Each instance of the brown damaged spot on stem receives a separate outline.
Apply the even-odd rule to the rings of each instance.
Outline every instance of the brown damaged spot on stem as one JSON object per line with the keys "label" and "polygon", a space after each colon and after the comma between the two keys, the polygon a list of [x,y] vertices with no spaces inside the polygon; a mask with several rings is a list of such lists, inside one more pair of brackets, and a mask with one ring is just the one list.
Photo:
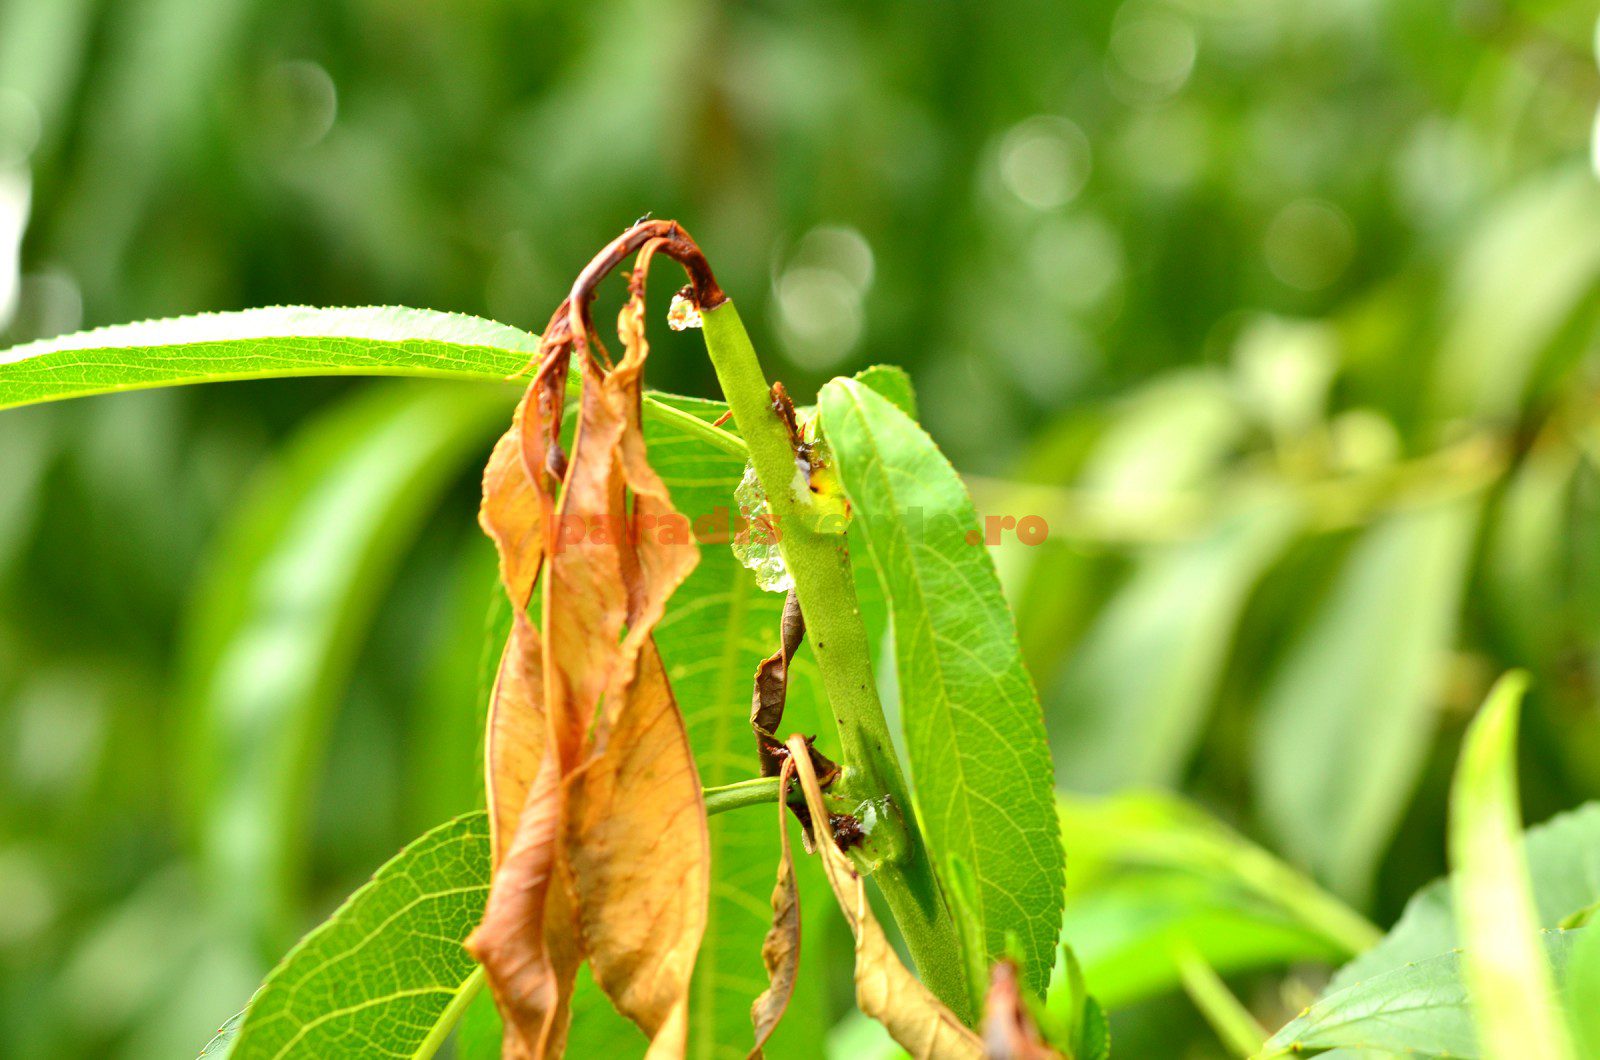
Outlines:
{"label": "brown damaged spot on stem", "polygon": [[[902,964],[872,914],[862,877],[828,833],[819,832],[818,850],[830,886],[855,938],[855,978],[857,1005],[863,1013],[881,1023],[895,1040],[918,1060],[981,1060],[984,1056],[983,1043]],[[803,737],[793,736],[787,743],[808,805],[814,818],[827,818],[823,794]]]}

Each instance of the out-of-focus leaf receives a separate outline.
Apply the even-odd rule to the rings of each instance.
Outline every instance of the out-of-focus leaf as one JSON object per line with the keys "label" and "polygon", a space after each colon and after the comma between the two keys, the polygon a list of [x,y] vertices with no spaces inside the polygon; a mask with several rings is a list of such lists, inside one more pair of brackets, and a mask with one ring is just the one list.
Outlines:
{"label": "out-of-focus leaf", "polygon": [[1135,786],[1175,784],[1190,755],[1218,683],[1237,621],[1250,588],[1287,543],[1296,522],[1293,507],[1269,497],[1242,505],[1213,528],[1184,543],[1151,547],[1139,558],[1133,576],[1102,611],[1048,697],[1057,783],[1070,790],[1104,792]]}
{"label": "out-of-focus leaf", "polygon": [[[1058,803],[1069,866],[1063,937],[1080,960],[1089,992],[1114,1009],[1175,988],[1180,978],[1173,947],[1188,944],[1210,966],[1225,974],[1304,961],[1334,961],[1367,948],[1379,937],[1375,928],[1296,871],[1192,805],[1170,796],[1138,793],[1103,800],[1062,796]],[[1071,968],[1057,964],[1057,986]]]}
{"label": "out-of-focus leaf", "polygon": [[[1600,900],[1600,803],[1590,803],[1527,830],[1523,846],[1529,872],[1539,928],[1558,928],[1574,914]],[[1428,884],[1413,896],[1396,925],[1379,944],[1344,966],[1331,981],[1329,993],[1406,965],[1459,947],[1452,884],[1447,877]]]}
{"label": "out-of-focus leaf", "polygon": [[[815,828],[818,853],[830,886],[856,940],[855,953],[856,1000],[861,1011],[883,1025],[893,1038],[919,1060],[981,1060],[985,1055],[984,1043],[905,967],[880,928],[868,902],[863,878],[838,846],[830,827]],[[787,743],[813,822],[828,821],[829,811],[816,776],[804,737],[794,736]]]}
{"label": "out-of-focus leaf", "polygon": [[290,930],[314,770],[328,723],[373,610],[403,550],[437,497],[509,407],[506,393],[498,387],[438,387],[412,384],[365,391],[308,426],[276,468],[264,476],[219,539],[215,561],[195,597],[184,660],[193,804],[201,813],[199,832],[206,882],[222,908],[221,923],[248,943],[276,953]]}
{"label": "out-of-focus leaf", "polygon": [[1600,931],[1592,926],[1580,932],[1569,959],[1567,989],[1567,1011],[1579,1056],[1600,1056]]}
{"label": "out-of-focus leaf", "polygon": [[0,350],[0,408],[117,391],[228,380],[327,375],[400,375],[498,381],[524,368],[537,345],[537,336],[473,317],[398,307],[343,309],[276,307],[157,320],[103,328]]}
{"label": "out-of-focus leaf", "polygon": [[1493,609],[1497,632],[1508,640],[1523,661],[1531,665],[1544,661],[1558,644],[1553,639],[1561,628],[1553,619],[1561,614],[1569,588],[1565,554],[1569,537],[1568,516],[1573,483],[1581,458],[1578,449],[1562,444],[1536,444],[1512,476],[1493,510],[1493,521],[1484,561],[1484,585]]}
{"label": "out-of-focus leaf", "polygon": [[1348,898],[1365,894],[1376,863],[1411,796],[1436,723],[1434,707],[1445,656],[1452,645],[1478,507],[1472,500],[1458,500],[1389,515],[1361,535],[1329,591],[1263,693],[1254,767],[1261,816],[1288,855]]}
{"label": "out-of-focus leaf", "polygon": [[1600,240],[1575,236],[1600,231],[1600,193],[1590,172],[1574,165],[1515,188],[1494,210],[1461,259],[1443,304],[1446,327],[1436,367],[1435,401],[1437,415],[1505,418],[1516,413],[1543,358],[1600,283]]}
{"label": "out-of-focus leaf", "polygon": [[1485,1054],[1505,1060],[1528,1056],[1559,1060],[1574,1056],[1549,969],[1536,942],[1536,916],[1522,844],[1522,824],[1515,763],[1517,718],[1527,681],[1525,673],[1513,671],[1495,685],[1466,735],[1451,790],[1449,840],[1456,915],[1464,947],[1464,973],[1473,998],[1473,1013]]}
{"label": "out-of-focus leaf", "polygon": [[887,399],[911,419],[917,419],[917,404],[911,379],[904,369],[897,365],[872,365],[858,373],[853,378]]}
{"label": "out-of-focus leaf", "polygon": [[294,948],[270,974],[250,1004],[229,1056],[234,1060],[315,1058],[362,1053],[422,1058],[432,1056],[481,985],[481,972],[461,944],[480,918],[488,885],[488,825],[485,813],[473,813],[440,826],[411,843]]}
{"label": "out-of-focus leaf", "polygon": [[1012,619],[982,540],[977,517],[963,485],[932,440],[889,400],[853,380],[833,380],[818,396],[822,425],[856,516],[884,582],[894,629],[899,696],[918,813],[942,876],[950,876],[949,859],[961,858],[974,876],[973,898],[991,962],[1007,954],[1007,936],[1016,933],[1027,984],[1042,991],[1052,961],[1061,917],[1062,855],[1052,807],[1049,752],[1037,698],[1021,658]]}
{"label": "out-of-focus leaf", "polygon": [[[1549,1054],[1526,1052],[1491,1054],[1483,1051],[1474,1030],[1471,1004],[1464,977],[1465,954],[1453,951],[1387,971],[1324,997],[1274,1035],[1261,1056],[1269,1058],[1338,1049],[1370,1050],[1406,1056],[1458,1060],[1503,1060]],[[1565,982],[1569,957],[1583,931],[1545,931],[1538,940],[1559,985]]]}

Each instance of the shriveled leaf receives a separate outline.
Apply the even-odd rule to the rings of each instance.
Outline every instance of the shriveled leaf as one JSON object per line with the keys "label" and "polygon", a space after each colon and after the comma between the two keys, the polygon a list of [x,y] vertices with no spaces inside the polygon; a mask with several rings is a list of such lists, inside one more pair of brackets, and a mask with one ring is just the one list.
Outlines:
{"label": "shriveled leaf", "polygon": [[1035,990],[1044,989],[1059,929],[1063,872],[1061,848],[1052,806],[1052,767],[1038,699],[1023,664],[1013,624],[967,490],[929,436],[892,402],[855,380],[836,379],[818,396],[822,425],[855,515],[884,583],[893,624],[902,719],[919,816],[941,877],[949,877],[949,858],[961,858],[975,878],[973,899],[990,962],[1006,954],[1009,935],[1018,937],[1025,981]]}
{"label": "shriveled leaf", "polygon": [[1522,827],[1515,761],[1517,718],[1528,677],[1515,671],[1498,681],[1467,733],[1451,790],[1449,841],[1457,919],[1465,947],[1465,974],[1474,998],[1474,1015],[1486,1055],[1502,1058],[1529,1056],[1558,1060],[1575,1056],[1554,992],[1551,972],[1536,941],[1536,917],[1522,845]]}
{"label": "shriveled leaf", "polygon": [[1436,726],[1435,705],[1447,652],[1452,647],[1478,507],[1470,498],[1393,514],[1366,530],[1349,555],[1327,595],[1263,692],[1254,766],[1261,817],[1285,853],[1345,897],[1361,897],[1415,787]]}
{"label": "shriveled leaf", "polygon": [[[1336,1049],[1373,1050],[1441,1060],[1505,1060],[1539,1055],[1530,1051],[1496,1055],[1483,1051],[1474,1029],[1470,998],[1464,977],[1465,956],[1459,950],[1409,964],[1360,981],[1321,999],[1271,1037],[1262,1057],[1278,1057]],[[1538,937],[1558,986],[1566,982],[1569,956],[1582,931],[1546,931]]]}
{"label": "shriveled leaf", "polygon": [[[855,978],[857,1003],[862,1012],[882,1024],[893,1038],[918,1060],[957,1060],[964,1057],[979,1060],[984,1057],[983,1042],[929,991],[902,963],[875,920],[866,896],[864,880],[837,845],[830,828],[816,828],[818,852],[830,885],[855,939]],[[795,736],[787,743],[813,820],[826,822],[830,816],[804,738]]]}
{"label": "shriveled leaf", "polygon": [[[682,705],[703,786],[714,786],[749,778],[756,770],[748,719],[752,671],[779,640],[783,597],[762,591],[722,541],[708,541],[701,549],[701,561],[671,600],[654,636],[675,693]],[[778,850],[765,818],[751,810],[715,815],[708,821],[714,874],[707,930],[695,968],[691,996],[690,1053],[697,1056],[733,1053],[750,1033],[751,1000],[767,986],[760,949],[770,925],[771,862]],[[646,418],[645,435],[651,460],[680,510],[713,524],[740,480],[746,462],[672,420]],[[823,999],[828,940],[815,931],[802,952],[802,969],[785,1018],[765,1047],[766,1057],[808,1060],[816,1055],[815,1027],[827,1024]],[[570,1056],[636,1055],[644,1048],[639,1031],[619,1016],[589,976],[580,971],[573,999],[567,1051]],[[802,653],[791,662],[785,718],[797,729],[817,731],[822,693],[813,662]],[[499,1056],[500,1023],[491,1004],[473,1007],[473,1036],[459,1045],[464,1060]],[[708,425],[726,411],[722,402],[663,396],[675,411]],[[801,895],[826,894],[819,865],[805,858],[795,867]],[[832,912],[819,902],[808,906],[813,924]]]}
{"label": "shriveled leaf", "polygon": [[481,984],[481,973],[461,943],[481,915],[488,877],[488,822],[482,813],[458,818],[427,833],[401,851],[283,959],[252,1000],[229,1053],[232,1060],[309,1060],[358,1051],[408,1057],[431,1057]]}
{"label": "shriveled leaf", "polygon": [[1027,1007],[1019,980],[1018,969],[1013,961],[1003,960],[995,964],[990,976],[984,1009],[983,1040],[988,1060],[1063,1060],[1063,1055],[1046,1042]]}
{"label": "shriveled leaf", "polygon": [[[700,783],[681,716],[651,635],[670,597],[698,561],[698,551],[646,454],[641,417],[643,367],[648,354],[642,318],[646,250],[618,324],[626,354],[614,368],[603,367],[585,348],[586,324],[547,339],[515,429],[520,436],[521,473],[492,464],[485,479],[484,522],[501,549],[506,593],[519,612],[507,660],[530,659],[534,626],[521,612],[536,568],[542,583],[538,644],[540,678],[498,682],[490,733],[544,731],[537,770],[521,757],[490,753],[490,787],[498,804],[517,783],[529,785],[514,831],[497,866],[484,921],[468,945],[483,963],[505,1022],[505,1049],[514,1056],[544,1057],[560,1051],[578,964],[587,957],[597,983],[618,1009],[651,1039],[650,1056],[681,1057],[687,1048],[689,983],[706,922],[709,881],[709,843]],[[570,460],[558,448],[568,358],[577,353],[584,378]],[[537,511],[543,534],[526,529]]]}
{"label": "shriveled leaf", "polygon": [[[755,1043],[750,1055],[751,1060],[756,1060],[787,1009],[798,974],[802,941],[799,896],[795,878],[793,854],[788,832],[788,810],[785,799],[780,797],[778,804],[778,827],[780,842],[780,857],[772,899],[772,924],[762,945],[762,958],[768,974],[769,986],[752,1004],[751,1019],[754,1027]],[[786,758],[780,768],[780,793],[788,793],[793,777],[793,764]]]}

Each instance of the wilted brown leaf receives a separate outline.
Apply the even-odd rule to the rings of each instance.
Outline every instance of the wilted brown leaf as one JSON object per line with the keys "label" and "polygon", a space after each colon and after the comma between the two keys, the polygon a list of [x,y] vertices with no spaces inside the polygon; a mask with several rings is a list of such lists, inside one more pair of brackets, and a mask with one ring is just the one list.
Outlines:
{"label": "wilted brown leaf", "polygon": [[[709,842],[700,785],[682,720],[651,637],[670,596],[698,560],[697,548],[647,459],[640,421],[644,361],[643,278],[654,243],[642,249],[632,295],[618,322],[626,354],[614,369],[590,345],[583,297],[548,329],[540,366],[511,431],[500,441],[486,471],[482,522],[500,550],[502,582],[517,612],[494,692],[488,738],[488,784],[494,816],[495,870],[484,920],[467,944],[483,965],[505,1023],[504,1053],[512,1058],[557,1056],[564,1040],[572,978],[585,957],[615,1006],[652,1038],[650,1057],[681,1057],[686,1047],[688,988],[705,923],[709,886]],[[559,451],[559,425],[568,359],[577,353],[584,384],[570,459]],[[541,590],[538,628],[524,613],[537,579]],[[681,535],[666,528],[680,519]]]}
{"label": "wilted brown leaf", "polygon": [[983,1041],[991,1060],[1064,1060],[1063,1055],[1045,1042],[1023,999],[1017,965],[1009,960],[1000,960],[991,971],[983,1029]]}
{"label": "wilted brown leaf", "polygon": [[751,726],[755,733],[762,776],[779,775],[781,756],[775,752],[782,748],[775,736],[782,721],[786,703],[790,661],[805,636],[805,625],[796,592],[792,588],[787,594],[781,620],[779,649],[759,664],[755,675],[751,719]]}
{"label": "wilted brown leaf", "polygon": [[[855,978],[858,1009],[884,1026],[893,1039],[919,1060],[981,1060],[985,1055],[982,1041],[902,964],[874,918],[867,900],[864,882],[847,855],[840,851],[829,828],[814,829],[826,876],[855,938]],[[805,738],[797,735],[788,739],[789,759],[794,762],[813,821],[830,820]]]}
{"label": "wilted brown leaf", "polygon": [[801,943],[801,917],[792,850],[788,834],[786,803],[794,772],[794,765],[786,756],[780,768],[778,823],[781,850],[776,883],[771,897],[772,923],[763,943],[762,954],[770,985],[752,1004],[751,1017],[755,1032],[755,1044],[747,1060],[758,1060],[765,1044],[781,1019],[792,997],[798,974]]}

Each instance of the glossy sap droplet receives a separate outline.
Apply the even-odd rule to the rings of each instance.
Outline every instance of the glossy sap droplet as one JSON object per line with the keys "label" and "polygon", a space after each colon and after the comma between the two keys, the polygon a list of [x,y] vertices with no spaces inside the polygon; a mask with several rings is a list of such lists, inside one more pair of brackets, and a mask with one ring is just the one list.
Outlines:
{"label": "glossy sap droplet", "polygon": [[731,541],[732,552],[741,564],[755,573],[758,587],[769,592],[787,592],[794,584],[778,546],[778,534],[768,502],[753,468],[747,467],[734,495],[737,507],[742,517],[742,524]]}
{"label": "glossy sap droplet", "polygon": [[670,329],[676,331],[701,328],[703,323],[699,307],[681,291],[672,298],[667,315],[667,322]]}

